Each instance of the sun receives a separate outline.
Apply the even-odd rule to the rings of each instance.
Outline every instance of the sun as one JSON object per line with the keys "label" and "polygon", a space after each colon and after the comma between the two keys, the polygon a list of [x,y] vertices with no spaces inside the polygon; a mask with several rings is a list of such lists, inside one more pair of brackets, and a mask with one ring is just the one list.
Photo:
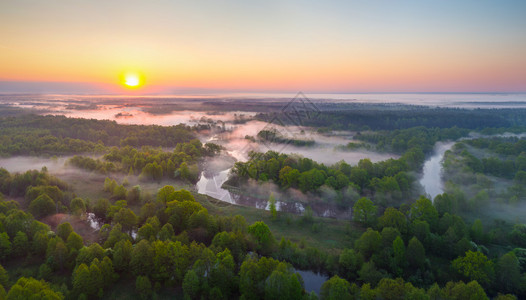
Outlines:
{"label": "sun", "polygon": [[125,83],[126,85],[131,87],[135,87],[139,85],[140,81],[138,77],[139,76],[133,75],[127,75],[125,79]]}
{"label": "sun", "polygon": [[121,79],[121,83],[126,87],[130,89],[135,89],[140,87],[144,84],[143,75],[142,77],[139,73],[131,72],[130,73],[126,73],[122,75]]}

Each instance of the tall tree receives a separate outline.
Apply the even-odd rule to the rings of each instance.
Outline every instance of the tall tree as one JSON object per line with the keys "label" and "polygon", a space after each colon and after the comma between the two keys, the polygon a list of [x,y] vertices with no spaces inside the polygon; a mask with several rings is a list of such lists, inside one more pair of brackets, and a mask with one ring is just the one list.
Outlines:
{"label": "tall tree", "polygon": [[277,217],[276,200],[272,192],[271,195],[270,194],[268,202],[269,204],[269,209],[271,213],[272,217],[272,218],[274,221]]}
{"label": "tall tree", "polygon": [[55,202],[48,195],[44,194],[42,194],[32,201],[31,202],[29,206],[29,210],[34,217],[35,215],[35,218],[40,218],[51,214],[55,212],[56,211]]}
{"label": "tall tree", "polygon": [[470,250],[466,252],[464,256],[459,257],[452,262],[452,267],[456,270],[466,278],[470,280],[475,280],[484,286],[492,282],[494,273],[494,269],[493,264],[483,253],[479,252],[475,252]]}
{"label": "tall tree", "polygon": [[425,261],[426,260],[425,249],[421,242],[415,237],[413,237],[409,242],[406,251],[406,257],[408,262],[411,267],[416,268],[420,268],[424,267]]}
{"label": "tall tree", "polygon": [[351,286],[349,282],[335,275],[328,280],[322,285],[321,289],[320,298],[323,300],[339,300],[352,299],[350,291]]}
{"label": "tall tree", "polygon": [[153,269],[153,259],[154,253],[152,248],[150,244],[147,240],[141,240],[133,249],[131,256],[130,267],[134,274],[139,275],[149,275]]}
{"label": "tall tree", "polygon": [[353,218],[354,220],[363,224],[367,226],[370,226],[374,225],[376,220],[377,208],[371,200],[365,197],[363,197],[356,201],[353,207]]}
{"label": "tall tree", "polygon": [[70,234],[74,231],[73,228],[69,222],[64,222],[57,226],[57,228],[56,232],[59,237],[63,239],[62,240],[66,241]]}
{"label": "tall tree", "polygon": [[262,251],[260,252],[264,254],[268,254],[272,251],[272,247],[275,245],[275,240],[273,235],[269,228],[264,222],[259,221],[249,226],[248,231],[252,236],[255,239],[257,250]]}
{"label": "tall tree", "polygon": [[11,253],[12,249],[12,246],[8,235],[6,232],[2,232],[1,234],[0,232],[0,261],[7,259]]}
{"label": "tall tree", "polygon": [[392,247],[393,247],[394,260],[394,264],[395,264],[398,269],[399,267],[398,275],[401,275],[401,270],[403,270],[405,266],[407,261],[406,258],[406,251],[404,243],[401,237],[397,236],[393,243]]}
{"label": "tall tree", "polygon": [[14,286],[13,285],[7,295],[6,300],[31,299],[61,300],[65,297],[60,293],[53,291],[50,287],[48,283],[42,280],[39,281],[33,278],[20,277]]}
{"label": "tall tree", "polygon": [[136,285],[136,290],[141,298],[142,299],[148,299],[152,292],[152,288],[151,283],[148,277],[146,276],[138,276],[136,279],[135,287]]}
{"label": "tall tree", "polygon": [[[499,285],[504,291],[517,294],[521,292],[521,285],[522,281],[521,274],[520,265],[519,261],[516,256],[513,252],[508,252],[510,253],[505,254],[499,258],[496,268],[497,277],[497,281]],[[526,287],[522,287],[524,292],[526,291]]]}

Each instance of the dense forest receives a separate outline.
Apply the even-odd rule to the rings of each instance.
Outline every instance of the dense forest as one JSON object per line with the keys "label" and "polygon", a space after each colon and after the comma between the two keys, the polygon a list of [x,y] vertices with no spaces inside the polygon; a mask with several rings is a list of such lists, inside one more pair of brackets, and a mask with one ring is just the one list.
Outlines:
{"label": "dense forest", "polygon": [[[415,179],[409,172],[422,163],[425,155],[418,149],[414,149],[399,159],[391,159],[373,164],[369,159],[361,159],[357,166],[352,167],[343,161],[332,166],[325,166],[310,159],[295,155],[280,154],[270,151],[264,154],[256,153],[251,153],[250,158],[247,162],[236,162],[232,170],[232,176],[226,184],[241,186],[248,178],[262,182],[271,181],[283,189],[291,188],[300,190],[304,193],[310,192],[316,193],[323,185],[341,193],[346,189],[352,189],[362,195],[373,195],[377,201],[384,204],[400,204],[405,199],[410,198],[415,189],[414,184]],[[341,199],[342,204],[349,201]]]}
{"label": "dense forest", "polygon": [[68,163],[76,167],[105,174],[114,172],[118,172],[130,175],[139,175],[141,179],[161,181],[164,177],[172,179],[179,178],[195,183],[198,179],[199,175],[199,169],[198,162],[205,156],[212,156],[216,154],[221,150],[220,146],[210,143],[204,145],[197,139],[193,139],[186,143],[178,143],[172,152],[157,148],[146,146],[137,149],[127,145],[121,148],[113,147],[104,155],[102,160],[84,156],[76,155],[67,161]]}
{"label": "dense forest", "polygon": [[[46,155],[71,154],[68,164],[108,177],[98,186],[91,186],[97,198],[80,197],[73,186],[49,173],[46,168],[14,174],[0,167],[0,299],[165,299],[418,299],[518,299],[526,296],[526,226],[518,220],[485,220],[480,213],[485,203],[504,205],[521,204],[524,198],[524,140],[517,138],[480,138],[460,142],[445,155],[444,169],[451,182],[446,184],[446,192],[431,200],[422,195],[415,177],[436,142],[464,138],[470,131],[466,127],[417,127],[363,132],[355,138],[376,148],[401,153],[401,158],[375,162],[363,158],[355,167],[343,162],[328,166],[298,155],[273,152],[251,153],[248,161],[235,163],[229,183],[240,185],[248,181],[273,183],[282,190],[295,189],[306,195],[317,195],[322,188],[330,188],[345,198],[349,190],[358,196],[338,204],[352,208],[352,220],[348,220],[338,239],[346,240],[346,247],[330,249],[289,237],[276,238],[275,224],[301,228],[305,234],[315,235],[325,223],[308,208],[297,219],[277,210],[273,196],[269,197],[270,211],[257,211],[261,219],[248,222],[246,216],[209,213],[209,200],[188,189],[175,188],[177,180],[192,183],[198,180],[200,161],[221,152],[221,146],[203,143],[196,139],[198,129],[181,125],[168,127],[119,125],[114,122],[76,119],[54,116],[26,116],[0,118],[3,155],[36,154]],[[296,270],[310,270],[329,275],[319,294],[306,292],[303,278]],[[170,179],[174,185],[165,185],[148,194],[142,185]],[[504,188],[491,190],[493,177],[505,180]],[[93,235],[84,227],[90,219],[100,225]],[[127,178],[140,178],[141,185],[129,186]],[[484,130],[501,133],[505,129]]]}
{"label": "dense forest", "polygon": [[[376,215],[377,207],[365,197],[355,203],[355,221],[370,227],[355,241],[355,247],[330,256],[313,248],[301,248],[287,240],[276,241],[265,222],[248,225],[242,216],[214,217],[187,191],[164,186],[153,199],[142,199],[140,192],[132,197],[133,191],[125,189],[120,196],[113,192],[112,202],[100,200],[93,203],[66,193],[64,184],[44,171],[14,175],[2,170],[2,192],[13,196],[26,188],[25,200],[29,210],[25,213],[17,202],[2,200],[0,209],[2,263],[21,259],[41,262],[38,269],[28,277],[13,278],[1,267],[2,298],[8,288],[7,300],[35,296],[48,299],[110,297],[119,281],[134,281],[139,296],[146,298],[169,287],[181,287],[185,297],[216,299],[238,297],[245,299],[283,299],[317,298],[315,294],[304,294],[301,279],[290,265],[324,270],[335,275],[322,286],[321,299],[363,298],[372,299],[377,297],[388,299],[406,298],[485,299],[486,291],[521,294],[524,286],[524,264],[526,252],[516,249],[493,259],[488,258],[484,243],[490,242],[479,221],[469,226],[458,216],[439,210],[427,198],[421,198],[406,209],[387,208],[378,219]],[[50,227],[36,220],[54,213],[58,202],[64,211],[79,216],[91,210],[104,221],[98,241],[85,242],[66,221],[50,231]],[[119,188],[108,179],[105,190]],[[127,205],[137,205],[141,207],[138,215]],[[71,281],[62,274],[71,274]],[[500,299],[514,298],[500,295]]]}
{"label": "dense forest", "polygon": [[104,151],[106,146],[131,146],[135,147],[148,146],[174,147],[179,143],[188,142],[196,137],[191,127],[180,125],[168,127],[163,126],[121,125],[113,121],[75,118],[67,118],[63,116],[52,116],[20,115],[22,116],[0,118],[0,156],[13,155],[47,155],[96,152]]}
{"label": "dense forest", "polygon": [[493,137],[491,138],[481,138],[466,140],[456,144],[451,151],[447,152],[444,162],[445,175],[449,179],[446,184],[447,190],[453,193],[462,190],[464,197],[458,197],[461,202],[454,205],[460,211],[482,211],[489,208],[491,204],[499,203],[519,206],[526,198],[526,140],[515,137]]}
{"label": "dense forest", "polygon": [[[518,126],[526,127],[526,110],[517,108],[511,109],[476,109],[444,108],[433,108],[421,106],[385,104],[374,105],[370,104],[348,103],[314,102],[312,105],[315,109],[299,105],[294,108],[298,110],[294,113],[303,116],[299,121],[304,126],[311,126],[316,128],[325,127],[335,130],[387,130],[404,129],[421,126],[428,128],[450,128],[454,127],[472,129],[495,128],[508,128]],[[256,118],[267,121],[277,117],[284,123],[294,124],[294,118],[283,117],[282,110],[270,113],[259,113]]]}

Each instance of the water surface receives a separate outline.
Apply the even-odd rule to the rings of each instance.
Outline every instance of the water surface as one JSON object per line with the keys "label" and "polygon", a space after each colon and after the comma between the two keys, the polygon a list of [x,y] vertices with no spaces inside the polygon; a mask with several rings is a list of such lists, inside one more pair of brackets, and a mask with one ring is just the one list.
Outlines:
{"label": "water surface", "polygon": [[451,149],[455,142],[450,142],[442,143],[440,142],[435,145],[434,150],[434,154],[429,158],[425,162],[423,168],[423,174],[419,182],[423,187],[425,192],[432,200],[438,195],[444,192],[444,187],[442,179],[442,163],[444,155],[447,150]]}

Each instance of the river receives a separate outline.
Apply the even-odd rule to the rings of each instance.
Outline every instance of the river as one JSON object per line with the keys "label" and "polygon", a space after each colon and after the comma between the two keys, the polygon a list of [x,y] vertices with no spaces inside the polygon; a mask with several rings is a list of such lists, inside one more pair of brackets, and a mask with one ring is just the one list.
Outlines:
{"label": "river", "polygon": [[442,162],[446,151],[451,149],[455,142],[440,142],[435,145],[434,150],[434,154],[427,160],[424,163],[422,176],[419,182],[423,187],[425,192],[430,198],[432,200],[438,195],[444,192],[444,187],[442,179]]}

